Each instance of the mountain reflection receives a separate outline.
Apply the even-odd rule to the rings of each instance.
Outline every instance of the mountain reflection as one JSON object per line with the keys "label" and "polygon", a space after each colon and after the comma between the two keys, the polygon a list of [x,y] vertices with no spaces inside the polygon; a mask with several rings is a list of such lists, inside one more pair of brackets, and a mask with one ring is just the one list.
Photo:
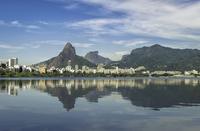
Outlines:
{"label": "mountain reflection", "polygon": [[200,80],[196,79],[86,79],[64,80],[45,80],[0,80],[0,91],[3,93],[7,93],[11,95],[17,96],[20,92],[20,90],[33,89],[39,90],[47,93],[54,97],[57,97],[62,104],[64,108],[68,111],[71,109],[75,108],[75,103],[77,98],[84,98],[91,102],[98,102],[98,99],[110,95],[114,92],[118,92],[125,99],[131,101],[132,104],[136,106],[149,107],[155,110],[159,110],[161,108],[176,106],[195,106],[199,105],[200,101]]}

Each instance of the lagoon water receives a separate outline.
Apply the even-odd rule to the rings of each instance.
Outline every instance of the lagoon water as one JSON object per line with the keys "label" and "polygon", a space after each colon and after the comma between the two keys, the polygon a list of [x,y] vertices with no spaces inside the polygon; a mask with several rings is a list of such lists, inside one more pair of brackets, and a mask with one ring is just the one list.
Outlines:
{"label": "lagoon water", "polygon": [[82,78],[70,79],[66,78],[36,79],[0,79],[0,131],[178,131],[200,131],[200,80],[196,79],[182,78],[178,79],[172,78],[102,78],[96,78],[92,79]]}

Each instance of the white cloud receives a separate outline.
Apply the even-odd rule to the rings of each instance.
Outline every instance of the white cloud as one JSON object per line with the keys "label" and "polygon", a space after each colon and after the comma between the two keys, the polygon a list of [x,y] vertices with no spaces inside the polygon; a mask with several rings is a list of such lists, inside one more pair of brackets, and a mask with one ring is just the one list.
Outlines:
{"label": "white cloud", "polygon": [[20,21],[11,21],[11,23],[10,21],[11,25],[19,27],[23,26],[22,25],[22,24],[18,22]]}
{"label": "white cloud", "polygon": [[102,41],[100,39],[96,38],[89,38],[88,40],[92,42],[97,42]]}
{"label": "white cloud", "polygon": [[74,27],[78,27],[91,28],[91,29],[99,31],[103,29],[102,28],[108,25],[112,25],[122,23],[121,20],[113,19],[89,19],[91,20],[86,20],[78,22],[73,23],[70,25],[68,26]]}
{"label": "white cloud", "polygon": [[0,20],[0,26],[4,26],[11,27],[23,28],[27,30],[35,29],[39,29],[41,28],[37,25],[31,25],[22,23],[16,20],[8,22],[6,22],[2,20]]}
{"label": "white cloud", "polygon": [[29,48],[36,49],[40,48],[42,46],[39,44],[34,43],[30,43],[28,44],[22,44],[25,48]]}
{"label": "white cloud", "polygon": [[41,47],[41,45],[32,45],[31,48],[37,49]]}
{"label": "white cloud", "polygon": [[41,41],[37,41],[33,42],[33,43],[41,45],[45,45],[56,46],[64,46],[66,42],[67,41],[57,40],[43,40]]}
{"label": "white cloud", "polygon": [[114,53],[117,55],[118,55],[122,56],[130,53],[129,51],[118,51]]}
{"label": "white cloud", "polygon": [[121,51],[117,51],[113,53],[107,53],[104,55],[115,61],[117,61],[121,59],[122,57],[123,56],[131,53],[130,52],[129,50],[123,50]]}
{"label": "white cloud", "polygon": [[41,45],[35,43],[25,44],[15,45],[12,43],[0,42],[0,47],[1,49],[5,49],[9,50],[13,52],[14,51],[26,49],[33,48],[31,49],[36,49],[41,47]]}
{"label": "white cloud", "polygon": [[74,46],[80,48],[88,48],[94,45],[95,44],[85,43],[73,43]]}
{"label": "white cloud", "polygon": [[75,1],[77,0],[72,1],[74,2],[67,0],[45,0],[48,2],[52,2],[61,4],[64,8],[65,9],[70,10],[78,8],[79,6],[78,2]]}
{"label": "white cloud", "polygon": [[84,28],[86,32],[87,33],[91,35],[95,35],[94,36],[101,34],[109,34],[107,33],[113,34],[120,33],[115,29],[115,25],[116,26],[120,24],[123,24],[123,21],[116,19],[108,18],[104,18],[106,19],[95,19],[85,20],[77,22],[75,22],[71,24],[67,24],[68,27],[71,27],[77,29]]}
{"label": "white cloud", "polygon": [[122,45],[126,47],[135,46],[139,45],[143,45],[150,42],[143,40],[120,40],[118,41],[113,41],[112,43],[116,45]]}
{"label": "white cloud", "polygon": [[[30,43],[33,44],[34,44],[42,46],[63,46],[67,43],[67,39],[66,41],[62,40],[44,40],[42,41],[37,41]],[[94,45],[95,44],[87,43],[75,42],[71,42],[72,45],[79,48],[88,48]]]}
{"label": "white cloud", "polygon": [[39,24],[48,25],[49,25],[49,23],[45,21],[38,21]]}
{"label": "white cloud", "polygon": [[65,6],[64,8],[68,10],[74,9],[78,8],[78,4],[74,3],[76,4],[70,4]]}
{"label": "white cloud", "polygon": [[24,28],[31,29],[39,29],[41,27],[34,25],[28,25]]}
{"label": "white cloud", "polygon": [[25,48],[22,46],[15,45],[17,46],[5,44],[0,44],[0,48],[5,49],[11,49],[20,50]]}
{"label": "white cloud", "polygon": [[194,30],[200,31],[200,2],[191,3],[181,2],[177,2],[173,0],[165,0],[167,1],[159,0],[117,0],[81,0],[81,1],[89,4],[93,4],[100,5],[106,9],[115,12],[115,11],[122,12],[126,14],[123,18],[103,18],[86,20],[77,22],[72,24],[73,27],[90,29],[88,33],[93,33],[97,35],[105,34],[122,33],[135,34],[140,35],[157,37],[170,39],[177,40],[200,41],[199,34],[195,33],[194,34]]}

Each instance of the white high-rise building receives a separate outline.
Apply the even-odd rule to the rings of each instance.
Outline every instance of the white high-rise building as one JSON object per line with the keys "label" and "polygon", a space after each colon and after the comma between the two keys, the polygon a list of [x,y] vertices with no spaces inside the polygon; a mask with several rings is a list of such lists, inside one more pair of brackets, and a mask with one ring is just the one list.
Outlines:
{"label": "white high-rise building", "polygon": [[11,67],[15,67],[13,66],[18,65],[18,58],[12,58],[8,60],[8,66]]}
{"label": "white high-rise building", "polygon": [[78,72],[79,68],[79,66],[77,65],[75,65],[75,72]]}

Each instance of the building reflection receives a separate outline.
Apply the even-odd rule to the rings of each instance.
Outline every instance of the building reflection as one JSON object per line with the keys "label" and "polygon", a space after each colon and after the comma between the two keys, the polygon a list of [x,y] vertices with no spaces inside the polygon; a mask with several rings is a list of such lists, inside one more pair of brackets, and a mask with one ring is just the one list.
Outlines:
{"label": "building reflection", "polygon": [[34,89],[50,94],[53,97],[57,97],[60,102],[62,103],[64,108],[69,111],[75,107],[76,99],[81,97],[84,98],[90,102],[98,102],[99,98],[110,95],[114,92],[118,92],[125,99],[131,101],[132,104],[136,106],[147,107],[151,108],[155,110],[159,110],[161,108],[175,106],[195,106],[199,105],[200,101],[200,80],[196,79],[156,79],[91,79],[59,80],[0,80],[0,93],[6,93],[9,95],[17,96],[21,90]]}

